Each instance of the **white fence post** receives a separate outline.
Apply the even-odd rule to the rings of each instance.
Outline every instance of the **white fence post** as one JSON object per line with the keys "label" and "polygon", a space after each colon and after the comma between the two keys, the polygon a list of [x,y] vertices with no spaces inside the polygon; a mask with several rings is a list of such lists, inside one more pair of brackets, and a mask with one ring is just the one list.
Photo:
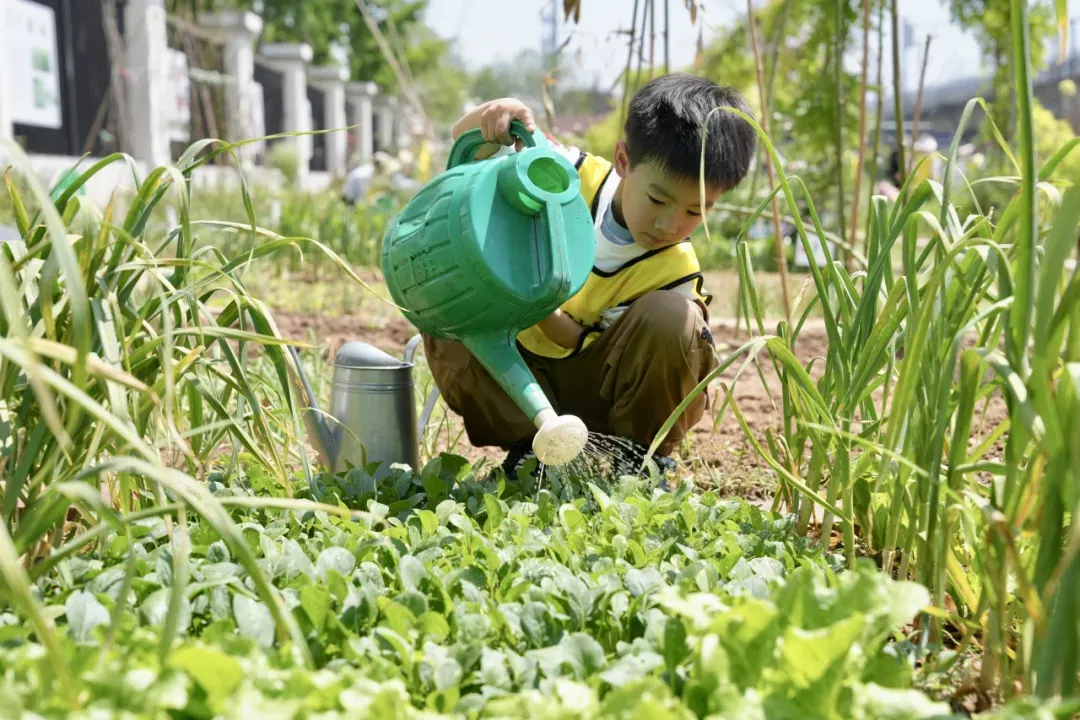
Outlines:
{"label": "white fence post", "polygon": [[377,111],[379,115],[379,135],[377,142],[380,150],[396,157],[398,150],[395,137],[396,123],[397,98],[392,96],[384,96],[377,104]]}
{"label": "white fence post", "polygon": [[[5,47],[0,50],[0,141],[12,139],[14,135],[12,107],[12,102],[9,91],[8,68],[9,64]],[[0,0],[0,27],[10,27],[10,22],[7,17],[7,0]]]}
{"label": "white fence post", "polygon": [[[226,139],[232,142],[256,138],[254,114],[263,112],[261,107],[255,107],[254,56],[254,44],[262,30],[263,22],[260,16],[252,12],[241,11],[200,14],[198,23],[216,29],[224,46],[224,69],[230,80],[225,88],[226,118]],[[256,149],[253,143],[239,147],[235,150],[243,165],[249,166],[253,163]]]}
{"label": "white fence post", "polygon": [[363,164],[371,162],[374,153],[373,120],[373,99],[378,92],[376,83],[370,82],[353,82],[348,84],[347,89],[348,97],[355,107],[358,126],[353,129],[358,163]]}
{"label": "white fence post", "polygon": [[130,136],[128,149],[135,159],[154,167],[169,164],[171,160],[166,106],[169,89],[167,62],[167,18],[164,0],[128,0],[124,15],[126,54],[126,68],[128,73],[129,123]]}
{"label": "white fence post", "polygon": [[[281,43],[271,43],[261,45],[260,54],[269,61],[282,73],[283,117],[282,128],[284,132],[307,132],[311,130],[312,121],[307,94],[307,66],[313,57],[312,48],[307,44]],[[313,149],[312,138],[309,134],[282,139],[281,142],[289,142],[297,149],[299,162],[299,173],[302,180],[307,177]]]}
{"label": "white fence post", "polygon": [[348,68],[337,66],[313,67],[308,70],[308,78],[311,83],[324,91],[324,106],[323,111],[325,128],[338,130],[324,135],[326,152],[326,169],[332,176],[339,177],[344,176],[347,171],[348,150],[347,135],[344,129],[347,125],[345,101],[345,83],[349,77]]}

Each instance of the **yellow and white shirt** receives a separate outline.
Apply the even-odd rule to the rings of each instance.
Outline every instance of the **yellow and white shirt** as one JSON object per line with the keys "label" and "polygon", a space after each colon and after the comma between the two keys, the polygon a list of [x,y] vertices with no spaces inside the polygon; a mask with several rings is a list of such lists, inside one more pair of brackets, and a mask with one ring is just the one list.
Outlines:
{"label": "yellow and white shirt", "polygon": [[578,348],[563,348],[548,338],[539,327],[528,328],[518,335],[518,340],[525,349],[535,354],[555,358],[565,358],[578,353],[595,341],[596,337],[616,321],[637,298],[656,290],[671,290],[707,307],[712,297],[703,288],[700,267],[689,238],[677,244],[656,250],[647,250],[634,243],[629,231],[615,220],[612,208],[615,192],[621,179],[610,161],[575,148],[563,146],[549,136],[552,149],[564,155],[578,169],[582,195],[590,205],[596,229],[596,252],[593,270],[582,289],[562,306],[563,311],[586,328]]}

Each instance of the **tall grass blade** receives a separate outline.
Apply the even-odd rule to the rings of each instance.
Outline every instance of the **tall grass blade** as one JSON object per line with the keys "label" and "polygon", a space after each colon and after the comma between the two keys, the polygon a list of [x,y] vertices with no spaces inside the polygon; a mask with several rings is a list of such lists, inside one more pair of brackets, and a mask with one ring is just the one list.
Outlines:
{"label": "tall grass blade", "polygon": [[1016,269],[1014,279],[1014,294],[1018,301],[1012,306],[1009,342],[1006,347],[1011,361],[1026,378],[1028,370],[1027,348],[1035,305],[1036,273],[1035,250],[1038,215],[1035,188],[1037,180],[1035,157],[1036,150],[1033,127],[1030,35],[1027,0],[1010,0],[1015,97],[1017,102],[1018,136],[1022,178],[1019,213],[1019,233],[1015,241]]}

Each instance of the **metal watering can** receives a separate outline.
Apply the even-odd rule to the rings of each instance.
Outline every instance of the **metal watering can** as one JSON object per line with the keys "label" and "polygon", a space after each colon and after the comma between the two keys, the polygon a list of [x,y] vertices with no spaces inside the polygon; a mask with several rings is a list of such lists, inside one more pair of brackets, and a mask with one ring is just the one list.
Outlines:
{"label": "metal watering can", "polygon": [[573,164],[552,149],[542,132],[528,133],[521,122],[514,121],[509,131],[528,146],[518,153],[477,161],[474,154],[484,142],[480,129],[463,133],[451,148],[446,171],[429,181],[394,219],[383,237],[383,273],[392,298],[417,329],[436,338],[463,343],[539,429],[532,446],[539,460],[548,465],[564,465],[580,453],[587,439],[586,427],[578,417],[557,415],[517,348],[517,334],[550,315],[584,285],[595,260],[595,232],[591,212],[580,192],[580,181]]}
{"label": "metal watering can", "polygon": [[362,468],[365,463],[380,462],[374,477],[381,480],[395,463],[405,463],[414,469],[418,469],[418,436],[427,419],[436,396],[430,397],[421,422],[417,424],[413,377],[413,356],[422,336],[417,335],[406,346],[402,361],[371,345],[356,341],[343,345],[334,357],[329,419],[319,408],[316,397],[295,348],[289,347],[300,380],[299,395],[306,398],[307,410],[305,417],[309,435],[326,466],[333,472],[343,471],[350,465]]}

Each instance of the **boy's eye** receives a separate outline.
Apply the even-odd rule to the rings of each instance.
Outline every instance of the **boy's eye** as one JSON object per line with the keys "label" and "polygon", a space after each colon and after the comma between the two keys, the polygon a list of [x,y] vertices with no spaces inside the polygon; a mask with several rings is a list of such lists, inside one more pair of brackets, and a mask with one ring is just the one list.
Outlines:
{"label": "boy's eye", "polygon": [[649,199],[653,204],[658,205],[663,205],[664,203],[660,200],[657,199],[650,195],[649,194]]}
{"label": "boy's eye", "polygon": [[699,212],[693,211],[688,210],[687,213],[692,217],[700,217],[701,215]]}

